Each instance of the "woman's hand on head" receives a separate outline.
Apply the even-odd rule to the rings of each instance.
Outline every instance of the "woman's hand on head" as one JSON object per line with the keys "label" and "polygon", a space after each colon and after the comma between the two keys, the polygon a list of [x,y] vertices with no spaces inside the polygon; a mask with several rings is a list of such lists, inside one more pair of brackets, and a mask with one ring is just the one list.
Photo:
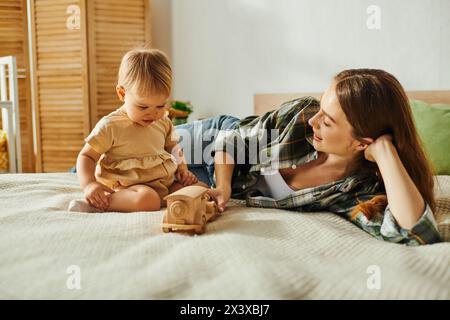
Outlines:
{"label": "woman's hand on head", "polygon": [[108,194],[114,193],[115,191],[100,183],[95,181],[86,185],[83,191],[86,199],[90,205],[94,207],[102,210],[106,210],[109,205],[109,198]]}
{"label": "woman's hand on head", "polygon": [[216,201],[218,205],[220,213],[224,211],[229,200],[231,196],[231,188],[230,186],[228,187],[221,187],[213,188],[208,191],[208,194],[213,197]]}
{"label": "woman's hand on head", "polygon": [[364,154],[366,159],[372,162],[376,162],[376,157],[379,152],[379,150],[387,145],[392,145],[392,136],[389,134],[385,134],[379,137],[374,141],[364,150]]}

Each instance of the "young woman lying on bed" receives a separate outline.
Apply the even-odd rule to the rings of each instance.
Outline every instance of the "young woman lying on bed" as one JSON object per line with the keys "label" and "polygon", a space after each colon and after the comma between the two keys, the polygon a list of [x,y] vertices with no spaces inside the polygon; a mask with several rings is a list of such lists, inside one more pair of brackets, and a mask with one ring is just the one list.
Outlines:
{"label": "young woman lying on bed", "polygon": [[[341,215],[378,239],[410,245],[430,244],[441,241],[434,216],[433,173],[418,138],[407,97],[399,81],[392,75],[382,70],[368,69],[344,70],[336,75],[328,89],[324,93],[320,102],[311,97],[305,97],[284,103],[279,109],[267,113],[260,117],[252,116],[240,120],[230,116],[222,116],[176,127],[182,138],[181,146],[186,150],[214,157],[196,164],[188,156],[189,168],[200,180],[214,187],[210,192],[217,200],[223,211],[230,197],[245,198],[248,206],[278,208],[300,211],[330,211]],[[254,139],[258,140],[260,148],[268,157],[255,156],[249,147]],[[268,142],[263,144],[261,130],[267,132]],[[208,139],[203,139],[202,132],[208,132]],[[214,147],[204,140],[214,141]],[[203,141],[200,145],[192,141]]]}

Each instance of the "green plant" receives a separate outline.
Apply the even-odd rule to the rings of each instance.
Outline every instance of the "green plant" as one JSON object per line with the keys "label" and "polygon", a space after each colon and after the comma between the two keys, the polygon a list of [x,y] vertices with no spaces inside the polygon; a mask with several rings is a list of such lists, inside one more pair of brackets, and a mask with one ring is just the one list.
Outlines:
{"label": "green plant", "polygon": [[172,102],[171,107],[176,110],[182,111],[187,113],[189,114],[193,112],[193,108],[190,102],[176,101],[177,100],[173,101]]}

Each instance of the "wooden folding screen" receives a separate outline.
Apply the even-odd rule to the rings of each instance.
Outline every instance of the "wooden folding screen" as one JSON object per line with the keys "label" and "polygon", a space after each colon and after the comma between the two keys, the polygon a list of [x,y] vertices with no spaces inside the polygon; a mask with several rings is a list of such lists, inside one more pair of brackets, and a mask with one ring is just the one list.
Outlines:
{"label": "wooden folding screen", "polygon": [[0,56],[16,56],[18,71],[20,124],[21,130],[22,168],[24,172],[34,172],[33,139],[31,109],[30,105],[29,66],[27,28],[27,5],[26,0],[0,0]]}
{"label": "wooden folding screen", "polygon": [[83,140],[101,117],[117,108],[120,102],[116,96],[115,89],[118,68],[122,55],[132,47],[150,44],[150,7],[149,0],[29,0],[33,56],[33,69],[32,73],[37,144],[36,171],[49,172],[66,171],[75,165],[77,155],[83,144]]}

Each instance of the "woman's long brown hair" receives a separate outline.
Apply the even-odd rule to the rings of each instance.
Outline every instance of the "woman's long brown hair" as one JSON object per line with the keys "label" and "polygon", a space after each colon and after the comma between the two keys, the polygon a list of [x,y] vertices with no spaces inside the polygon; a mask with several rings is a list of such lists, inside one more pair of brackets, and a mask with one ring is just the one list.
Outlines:
{"label": "woman's long brown hair", "polygon": [[[433,171],[422,146],[422,142],[418,136],[414,123],[411,108],[406,94],[400,82],[392,75],[386,71],[375,69],[352,69],[342,71],[335,76],[336,86],[336,93],[340,104],[349,122],[353,128],[353,136],[359,140],[365,137],[375,139],[384,134],[391,134],[393,138],[393,143],[404,166],[424,199],[434,212],[435,207]],[[363,212],[368,219],[379,213],[381,208],[385,208],[387,203],[387,196],[377,196],[370,200],[361,203],[353,209],[353,214]],[[368,170],[378,177],[380,183],[384,185],[377,165],[365,159],[363,152],[358,160],[358,170]]]}

